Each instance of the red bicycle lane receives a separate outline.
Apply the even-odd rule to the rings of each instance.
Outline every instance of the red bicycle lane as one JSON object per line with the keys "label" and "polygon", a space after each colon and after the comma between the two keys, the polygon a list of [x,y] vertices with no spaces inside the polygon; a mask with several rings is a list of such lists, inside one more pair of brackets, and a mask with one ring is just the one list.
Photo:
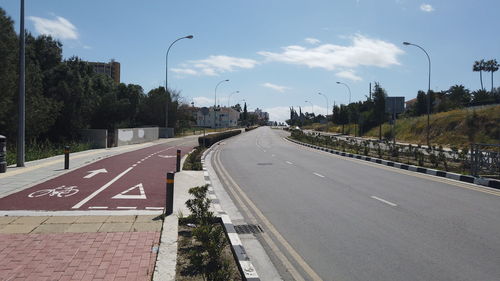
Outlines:
{"label": "red bicycle lane", "polygon": [[[181,149],[183,155],[189,152],[193,147],[181,146],[169,146],[165,144],[161,144],[103,159],[32,187],[0,199],[0,210],[43,210],[47,211],[66,210],[79,210],[98,209],[100,208],[87,208],[92,206],[105,207],[100,209],[110,209],[114,207],[128,207],[119,209],[143,209],[147,208],[153,210],[165,206],[165,183],[164,179],[166,171],[175,171],[176,150]],[[141,183],[143,187],[131,185],[124,189],[128,185],[134,182]],[[115,196],[122,193],[122,196]]]}

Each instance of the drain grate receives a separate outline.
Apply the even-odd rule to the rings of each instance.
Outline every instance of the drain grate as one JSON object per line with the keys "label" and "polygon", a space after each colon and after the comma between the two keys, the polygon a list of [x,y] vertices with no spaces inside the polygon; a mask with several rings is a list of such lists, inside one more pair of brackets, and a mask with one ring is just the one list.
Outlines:
{"label": "drain grate", "polygon": [[260,225],[252,224],[245,224],[243,225],[234,225],[234,227],[235,229],[238,234],[247,234],[254,233],[252,234],[262,233],[263,231],[263,230]]}

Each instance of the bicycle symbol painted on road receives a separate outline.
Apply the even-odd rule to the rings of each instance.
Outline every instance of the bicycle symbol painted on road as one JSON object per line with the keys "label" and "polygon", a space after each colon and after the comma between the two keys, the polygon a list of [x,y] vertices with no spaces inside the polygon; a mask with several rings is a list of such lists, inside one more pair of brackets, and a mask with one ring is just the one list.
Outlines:
{"label": "bicycle symbol painted on road", "polygon": [[27,196],[31,198],[35,197],[39,197],[47,195],[51,197],[55,196],[60,197],[68,197],[73,195],[79,192],[79,190],[75,187],[77,186],[69,186],[67,187],[64,185],[61,186],[53,189],[44,189],[36,191]]}

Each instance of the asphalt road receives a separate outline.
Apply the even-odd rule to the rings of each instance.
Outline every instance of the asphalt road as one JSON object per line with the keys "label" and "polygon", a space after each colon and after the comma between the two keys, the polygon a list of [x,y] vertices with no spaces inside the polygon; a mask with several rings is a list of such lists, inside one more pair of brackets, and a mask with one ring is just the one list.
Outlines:
{"label": "asphalt road", "polygon": [[196,144],[196,138],[190,139],[181,139],[171,142],[152,146],[103,159],[21,191],[0,199],[0,210],[40,210],[47,211],[70,210],[164,210],[166,195],[165,177],[167,172],[176,170],[176,151],[180,148],[182,156],[189,152]]}
{"label": "asphalt road", "polygon": [[[230,139],[220,146],[220,159],[223,166],[238,185],[282,236],[314,271],[325,280],[500,280],[500,192],[472,185],[410,172],[311,150],[283,140],[284,132],[263,127]],[[302,269],[301,272],[305,280],[312,279]],[[280,261],[273,257],[273,261],[279,269]],[[284,250],[291,261],[291,255]]]}

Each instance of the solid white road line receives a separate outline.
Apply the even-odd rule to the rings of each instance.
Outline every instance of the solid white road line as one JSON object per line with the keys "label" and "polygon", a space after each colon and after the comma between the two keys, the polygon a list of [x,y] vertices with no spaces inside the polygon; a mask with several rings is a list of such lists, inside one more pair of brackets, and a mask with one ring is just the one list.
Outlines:
{"label": "solid white road line", "polygon": [[316,173],[314,172],[313,174],[319,177],[323,178],[326,176],[320,175],[322,174]]}
{"label": "solid white road line", "polygon": [[370,197],[379,201],[389,205],[395,207],[398,205],[394,203],[388,201],[375,196],[372,196]]}
{"label": "solid white road line", "polygon": [[293,165],[293,163],[289,161],[286,161],[287,164]]}
{"label": "solid white road line", "polygon": [[103,191],[108,187],[119,179],[131,170],[134,168],[132,167],[130,167],[124,171],[120,174],[104,185],[100,188],[84,199],[71,208],[73,209],[77,209],[89,201],[97,195]]}
{"label": "solid white road line", "polygon": [[145,207],[146,210],[162,210],[165,208],[161,207]]}

